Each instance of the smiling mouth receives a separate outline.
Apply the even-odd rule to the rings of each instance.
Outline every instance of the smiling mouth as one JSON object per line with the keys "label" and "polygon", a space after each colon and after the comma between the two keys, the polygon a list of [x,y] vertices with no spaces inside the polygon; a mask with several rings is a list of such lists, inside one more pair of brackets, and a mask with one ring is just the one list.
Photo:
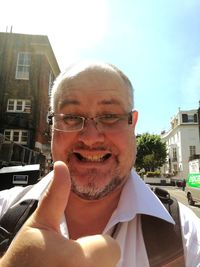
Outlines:
{"label": "smiling mouth", "polygon": [[83,162],[91,162],[96,163],[103,162],[110,158],[111,157],[111,153],[108,153],[104,155],[89,155],[85,156],[87,155],[84,156],[79,153],[74,153],[77,159]]}

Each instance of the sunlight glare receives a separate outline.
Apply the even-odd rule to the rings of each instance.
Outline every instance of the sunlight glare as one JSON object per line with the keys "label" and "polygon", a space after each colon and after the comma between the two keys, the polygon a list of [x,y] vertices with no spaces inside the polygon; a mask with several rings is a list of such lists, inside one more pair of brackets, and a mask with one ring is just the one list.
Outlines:
{"label": "sunlight glare", "polygon": [[31,1],[21,0],[17,1],[13,0],[6,0],[1,7],[2,13],[1,11],[0,26],[0,31],[11,31],[12,26],[12,32],[19,33],[46,35],[48,36],[54,50],[56,51],[59,58],[64,55],[58,55],[62,51],[66,51],[65,57],[76,57],[80,50],[91,47],[102,41],[105,37],[107,29],[107,7],[106,0],[58,0],[53,2],[37,0]]}

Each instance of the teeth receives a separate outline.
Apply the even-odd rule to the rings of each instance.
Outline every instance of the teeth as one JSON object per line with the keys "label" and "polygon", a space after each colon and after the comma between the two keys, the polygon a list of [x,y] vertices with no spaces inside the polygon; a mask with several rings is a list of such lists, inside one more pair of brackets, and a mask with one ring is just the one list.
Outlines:
{"label": "teeth", "polygon": [[108,159],[111,155],[112,154],[108,153],[103,155],[83,155],[79,153],[75,153],[76,156],[79,160],[87,162],[102,162]]}
{"label": "teeth", "polygon": [[103,160],[103,156],[99,156],[95,155],[97,156],[89,156],[85,157],[85,155],[82,159],[85,161],[98,162],[104,161]]}

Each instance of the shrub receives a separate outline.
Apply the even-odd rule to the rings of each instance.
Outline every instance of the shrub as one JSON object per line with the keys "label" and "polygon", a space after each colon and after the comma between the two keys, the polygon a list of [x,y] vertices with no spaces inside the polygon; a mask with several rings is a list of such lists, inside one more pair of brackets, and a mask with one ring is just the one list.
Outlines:
{"label": "shrub", "polygon": [[149,177],[160,177],[161,175],[160,171],[156,171],[152,172],[154,171],[150,171],[146,173],[146,176]]}

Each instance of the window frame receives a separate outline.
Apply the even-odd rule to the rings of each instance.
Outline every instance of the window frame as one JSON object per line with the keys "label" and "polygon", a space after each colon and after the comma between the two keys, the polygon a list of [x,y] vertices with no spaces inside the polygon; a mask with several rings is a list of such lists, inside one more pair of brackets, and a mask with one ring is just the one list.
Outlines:
{"label": "window frame", "polygon": [[[29,52],[19,52],[17,58],[17,62],[15,75],[15,79],[22,80],[29,80],[30,68],[31,57],[31,53]],[[21,67],[21,71],[20,69]]]}
{"label": "window frame", "polygon": [[190,156],[196,155],[196,146],[195,145],[191,145],[190,144],[189,149]]}
{"label": "window frame", "polygon": [[[30,113],[31,111],[31,100],[27,99],[8,99],[7,104],[7,112],[24,113]],[[21,109],[17,109],[17,107],[18,107],[21,106]],[[12,109],[8,108],[11,106],[14,108]],[[19,105],[19,102],[21,102],[21,105]]]}
{"label": "window frame", "polygon": [[14,129],[6,129],[4,130],[4,134],[5,142],[7,143],[12,142],[24,145],[27,145],[28,144],[29,132],[28,130]]}
{"label": "window frame", "polygon": [[194,122],[194,115],[189,114],[188,117],[188,123]]}
{"label": "window frame", "polygon": [[172,155],[173,159],[177,159],[177,149],[178,148],[174,147],[172,149]]}

